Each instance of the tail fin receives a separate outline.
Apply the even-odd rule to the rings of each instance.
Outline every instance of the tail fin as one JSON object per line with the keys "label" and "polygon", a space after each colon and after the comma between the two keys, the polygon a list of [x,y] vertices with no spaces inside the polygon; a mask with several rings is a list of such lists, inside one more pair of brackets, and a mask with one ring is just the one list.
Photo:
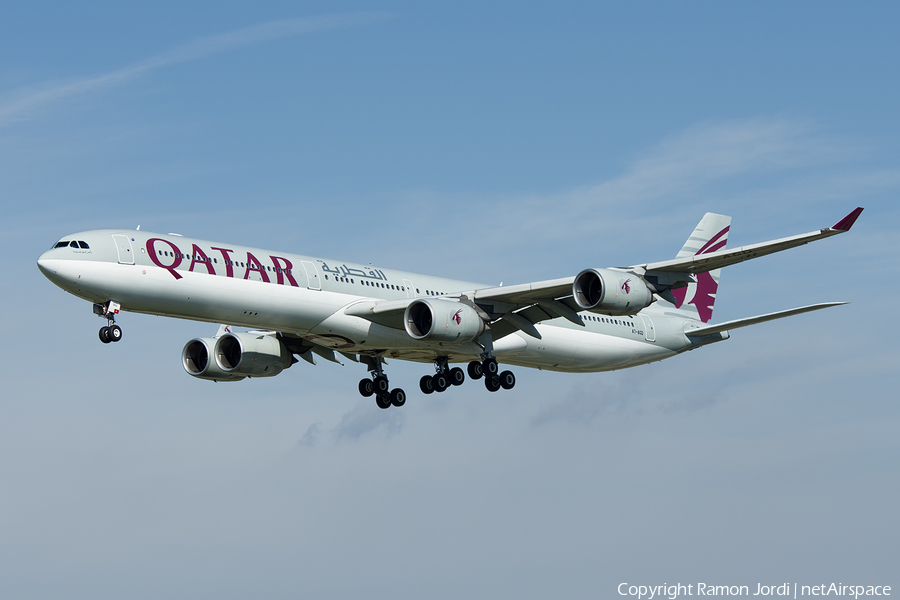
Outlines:
{"label": "tail fin", "polygon": [[[697,283],[690,283],[685,287],[670,290],[676,301],[675,306],[705,323],[711,319],[721,273],[721,268],[705,273],[696,274]],[[706,213],[676,257],[681,258],[714,252],[725,248],[732,217],[711,213]]]}

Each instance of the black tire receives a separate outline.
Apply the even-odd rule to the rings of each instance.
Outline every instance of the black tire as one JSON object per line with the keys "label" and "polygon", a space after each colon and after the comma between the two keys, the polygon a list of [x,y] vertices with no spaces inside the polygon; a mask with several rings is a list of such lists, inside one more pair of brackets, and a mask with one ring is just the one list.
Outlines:
{"label": "black tire", "polygon": [[482,364],[483,370],[485,376],[494,376],[498,374],[499,368],[498,364],[496,360],[492,358],[485,360]]}
{"label": "black tire", "polygon": [[396,407],[400,407],[404,405],[406,401],[406,395],[404,391],[400,388],[396,388],[390,392],[390,401],[392,405]]}
{"label": "black tire", "polygon": [[457,367],[451,369],[449,373],[449,381],[451,385],[456,386],[462,385],[465,381],[465,374],[461,368]]}
{"label": "black tire", "polygon": [[491,376],[485,376],[485,386],[488,391],[492,392],[496,392],[501,388],[501,384],[500,377],[496,375]]}
{"label": "black tire", "polygon": [[469,377],[473,380],[478,380],[483,376],[484,372],[483,368],[482,363],[477,361],[473,361],[468,364],[468,369],[467,367]]}
{"label": "black tire", "polygon": [[432,393],[435,391],[432,382],[432,376],[424,375],[420,380],[420,389],[423,393],[427,395]]}
{"label": "black tire", "polygon": [[117,342],[121,340],[122,336],[122,331],[120,327],[116,325],[108,326],[108,334],[109,341],[113,342]]}
{"label": "black tire", "polygon": [[499,374],[500,384],[504,390],[508,390],[512,389],[515,385],[516,381],[515,375],[511,371],[507,370]]}
{"label": "black tire", "polygon": [[363,397],[369,397],[373,395],[374,391],[374,382],[370,379],[361,379],[358,386],[359,392]]}
{"label": "black tire", "polygon": [[374,387],[376,392],[380,394],[387,394],[389,389],[389,383],[386,377],[382,376],[374,378]]}
{"label": "black tire", "polygon": [[441,374],[437,374],[432,377],[432,386],[435,392],[442,392],[447,389],[449,384],[447,378]]}
{"label": "black tire", "polygon": [[106,326],[102,326],[99,331],[99,338],[102,343],[107,344],[111,341],[108,334],[109,328]]}
{"label": "black tire", "polygon": [[391,406],[391,402],[390,397],[386,394],[376,394],[376,403],[378,407],[382,409],[386,409]]}

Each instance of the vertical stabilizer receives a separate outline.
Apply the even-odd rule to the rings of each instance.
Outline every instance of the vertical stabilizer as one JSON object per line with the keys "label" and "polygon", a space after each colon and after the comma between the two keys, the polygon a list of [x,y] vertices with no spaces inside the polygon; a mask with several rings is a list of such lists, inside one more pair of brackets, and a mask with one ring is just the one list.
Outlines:
{"label": "vertical stabilizer", "polygon": [[[697,283],[690,283],[685,287],[671,290],[676,300],[676,307],[688,313],[705,323],[711,319],[722,269],[717,269],[706,273],[696,274]],[[731,217],[712,213],[706,213],[684,245],[676,258],[681,258],[714,252],[725,248],[730,227]]]}

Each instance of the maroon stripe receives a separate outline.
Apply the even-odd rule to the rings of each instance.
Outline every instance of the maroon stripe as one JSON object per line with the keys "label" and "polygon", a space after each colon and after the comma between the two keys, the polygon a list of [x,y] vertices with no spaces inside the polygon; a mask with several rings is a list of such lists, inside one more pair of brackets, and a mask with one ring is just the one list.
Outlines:
{"label": "maroon stripe", "polygon": [[716,251],[726,246],[727,240],[722,240],[722,241],[707,250],[704,254],[707,253],[711,253]]}
{"label": "maroon stripe", "polygon": [[727,226],[727,227],[720,231],[707,242],[696,254],[700,254],[705,252],[709,246],[716,242],[720,238],[728,232],[731,226]]}

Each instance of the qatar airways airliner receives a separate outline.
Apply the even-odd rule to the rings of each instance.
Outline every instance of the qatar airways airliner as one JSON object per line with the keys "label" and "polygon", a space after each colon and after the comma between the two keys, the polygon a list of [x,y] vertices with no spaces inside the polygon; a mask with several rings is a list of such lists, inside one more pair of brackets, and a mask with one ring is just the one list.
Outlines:
{"label": "qatar airways airliner", "polygon": [[[822,303],[716,324],[710,324],[722,267],[849,231],[863,209],[857,208],[833,226],[809,233],[733,249],[725,249],[732,218],[707,212],[674,259],[623,267],[592,268],[558,279],[498,287],[353,263],[135,230],[96,230],[66,235],[36,261],[43,274],[58,287],[93,304],[93,311],[108,323],[98,331],[102,343],[119,342],[123,333],[115,318],[122,310],[221,324],[214,337],[189,340],[181,352],[184,369],[193,377],[220,382],[275,376],[302,359],[314,364],[317,358],[339,362],[338,355],[365,365],[371,376],[359,381],[359,393],[374,397],[379,408],[404,405],[407,397],[403,389],[390,387],[384,368],[388,358],[434,364],[434,374],[421,377],[420,390],[426,395],[481,378],[489,392],[513,388],[517,379],[511,370],[501,370],[499,364],[569,372],[595,372],[621,369],[657,361],[728,338],[733,329],[842,304],[838,302]],[[467,362],[467,372],[456,365]]]}

